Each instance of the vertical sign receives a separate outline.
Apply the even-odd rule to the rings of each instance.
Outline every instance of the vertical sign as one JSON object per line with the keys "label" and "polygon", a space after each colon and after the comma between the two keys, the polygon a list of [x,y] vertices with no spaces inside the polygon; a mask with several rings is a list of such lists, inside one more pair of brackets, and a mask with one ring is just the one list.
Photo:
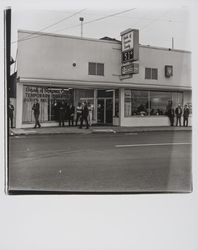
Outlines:
{"label": "vertical sign", "polygon": [[129,75],[134,74],[139,73],[139,65],[133,65],[133,62],[139,60],[139,30],[135,29],[128,29],[122,32],[121,33],[122,51],[121,59],[122,61],[121,70],[121,74],[124,75]]}

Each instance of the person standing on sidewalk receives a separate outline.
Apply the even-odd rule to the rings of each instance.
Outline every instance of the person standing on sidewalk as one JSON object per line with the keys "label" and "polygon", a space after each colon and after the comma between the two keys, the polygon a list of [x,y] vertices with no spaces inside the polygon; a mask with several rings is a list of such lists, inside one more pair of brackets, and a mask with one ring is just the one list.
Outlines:
{"label": "person standing on sidewalk", "polygon": [[184,106],[183,115],[183,125],[184,127],[188,127],[188,123],[189,113],[190,113],[189,109],[187,105]]}
{"label": "person standing on sidewalk", "polygon": [[65,112],[65,104],[63,100],[62,100],[59,106],[59,124],[60,128],[62,125],[64,127]]}
{"label": "person standing on sidewalk", "polygon": [[38,127],[37,126],[37,124],[40,129],[41,126],[39,120],[40,109],[40,105],[38,101],[38,99],[35,99],[32,109],[34,112],[35,124],[34,128]]}
{"label": "person standing on sidewalk", "polygon": [[167,116],[169,117],[170,125],[173,126],[174,126],[174,118],[175,114],[174,109],[172,106],[172,101],[168,101],[167,110]]}
{"label": "person standing on sidewalk", "polygon": [[92,124],[93,114],[92,116],[93,107],[89,102],[88,104],[88,109],[89,113],[88,114],[88,118],[89,126],[93,125]]}
{"label": "person standing on sidewalk", "polygon": [[14,107],[10,102],[9,100],[9,107],[7,108],[9,108],[8,112],[8,116],[11,123],[11,128],[13,128],[13,119]]}
{"label": "person standing on sidewalk", "polygon": [[71,104],[73,103],[70,103],[68,111],[70,113],[68,115],[69,127],[72,123],[72,127],[74,124],[74,119],[75,107]]}
{"label": "person standing on sidewalk", "polygon": [[176,126],[178,126],[178,122],[180,127],[181,125],[181,119],[182,113],[182,109],[180,104],[178,104],[178,106],[175,111],[176,117]]}
{"label": "person standing on sidewalk", "polygon": [[174,126],[174,122],[175,118],[174,120],[175,116],[175,113],[174,108],[171,107],[170,110],[170,118],[169,116],[171,126]]}
{"label": "person standing on sidewalk", "polygon": [[89,112],[88,107],[86,102],[83,106],[82,111],[82,116],[81,120],[80,129],[82,129],[83,123],[84,119],[86,123],[86,129],[89,129],[88,118],[88,116]]}
{"label": "person standing on sidewalk", "polygon": [[79,119],[81,122],[82,110],[82,105],[79,101],[77,108],[76,106],[76,127],[78,124]]}

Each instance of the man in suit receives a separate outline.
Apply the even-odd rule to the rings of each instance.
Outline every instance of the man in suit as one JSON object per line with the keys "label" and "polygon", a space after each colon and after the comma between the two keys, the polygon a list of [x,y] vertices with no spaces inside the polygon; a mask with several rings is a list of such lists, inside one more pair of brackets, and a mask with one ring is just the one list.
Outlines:
{"label": "man in suit", "polygon": [[9,111],[8,115],[11,123],[11,128],[13,128],[13,115],[14,111],[14,107],[9,101],[9,108],[8,113]]}
{"label": "man in suit", "polygon": [[59,126],[63,126],[64,127],[65,113],[65,104],[63,100],[62,100],[59,106]]}
{"label": "man in suit", "polygon": [[188,122],[189,114],[190,113],[189,109],[187,105],[184,106],[183,115],[183,126],[187,126],[186,127],[188,126]]}
{"label": "man in suit", "polygon": [[178,126],[178,122],[180,127],[181,125],[181,119],[182,113],[182,109],[180,104],[177,105],[179,106],[175,109],[176,119],[176,126]]}
{"label": "man in suit", "polygon": [[40,105],[39,104],[38,99],[35,99],[32,109],[34,112],[35,124],[34,128],[38,127],[37,126],[37,124],[40,129],[41,126],[39,120],[40,109]]}
{"label": "man in suit", "polygon": [[80,102],[79,102],[77,107],[76,108],[76,127],[78,125],[78,121],[81,120],[82,112],[82,106]]}
{"label": "man in suit", "polygon": [[68,111],[69,112],[68,117],[69,122],[69,126],[71,126],[71,123],[73,127],[74,123],[74,119],[75,107],[71,104],[73,103],[70,103]]}
{"label": "man in suit", "polygon": [[175,114],[174,109],[172,106],[172,101],[169,101],[167,107],[167,115],[169,118],[171,127],[172,126],[174,126],[174,118]]}
{"label": "man in suit", "polygon": [[86,128],[88,129],[89,128],[88,117],[89,112],[88,108],[87,103],[84,103],[82,110],[82,115],[80,127],[82,129],[84,119],[86,123]]}

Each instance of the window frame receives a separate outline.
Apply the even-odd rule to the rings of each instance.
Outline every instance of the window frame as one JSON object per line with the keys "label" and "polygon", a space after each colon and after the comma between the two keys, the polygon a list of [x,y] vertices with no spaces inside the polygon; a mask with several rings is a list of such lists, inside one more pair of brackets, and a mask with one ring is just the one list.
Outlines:
{"label": "window frame", "polygon": [[[145,79],[148,80],[158,80],[158,68],[155,68],[145,67]],[[156,79],[154,76],[154,71],[156,71]],[[149,71],[151,72],[148,72]]]}
{"label": "window frame", "polygon": [[[88,62],[88,75],[100,76],[104,76],[104,63],[90,62]],[[92,70],[94,71],[92,74],[90,67],[92,66],[91,65],[96,67]]]}

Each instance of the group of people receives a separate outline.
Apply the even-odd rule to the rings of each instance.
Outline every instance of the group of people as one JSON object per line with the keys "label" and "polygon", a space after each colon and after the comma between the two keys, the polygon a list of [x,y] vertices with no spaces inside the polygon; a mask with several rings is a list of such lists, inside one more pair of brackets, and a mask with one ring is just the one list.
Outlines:
{"label": "group of people", "polygon": [[[173,126],[174,126],[174,124],[177,126],[182,126],[182,116],[183,118],[183,126],[186,127],[188,126],[188,122],[190,111],[188,105],[186,105],[182,108],[180,104],[178,104],[178,105],[175,109],[173,108],[171,102],[168,106],[167,113],[168,116],[170,121],[170,125]],[[176,119],[176,124],[175,121],[175,117]]]}
{"label": "group of people", "polygon": [[[53,105],[54,109],[54,118],[59,122],[59,126],[65,127],[65,120],[67,120],[69,125],[70,126],[74,126],[74,120],[76,116],[75,125],[78,126],[79,121],[80,123],[79,129],[83,127],[83,122],[85,121],[86,126],[87,130],[92,124],[92,112],[93,108],[91,104],[86,102],[81,103],[79,102],[77,107],[75,108],[72,103],[67,104],[62,100],[59,104],[56,100]],[[32,107],[33,113],[34,111],[35,124],[34,128],[41,127],[39,120],[40,108],[38,100],[36,99],[33,106]]]}
{"label": "group of people", "polygon": [[54,104],[54,109],[56,118],[57,117],[59,122],[59,126],[65,126],[65,120],[69,120],[68,121],[69,126],[74,126],[74,119],[76,127],[80,121],[80,127],[78,128],[82,128],[83,126],[83,122],[85,121],[86,126],[87,130],[92,124],[92,112],[93,108],[91,104],[86,102],[81,103],[79,102],[76,108],[74,107],[72,103],[66,105],[64,101],[60,101],[62,102],[58,104],[56,101]]}

